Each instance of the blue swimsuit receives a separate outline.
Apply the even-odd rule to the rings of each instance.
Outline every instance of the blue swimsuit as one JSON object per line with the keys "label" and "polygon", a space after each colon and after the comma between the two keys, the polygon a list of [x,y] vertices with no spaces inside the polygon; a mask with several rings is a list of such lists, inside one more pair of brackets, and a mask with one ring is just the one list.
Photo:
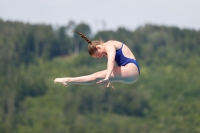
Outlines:
{"label": "blue swimsuit", "polygon": [[124,66],[129,63],[132,63],[136,65],[138,69],[140,75],[140,70],[138,62],[134,59],[128,58],[123,55],[122,49],[124,44],[122,44],[122,47],[120,49],[116,50],[116,53],[115,60],[119,67],[120,66]]}

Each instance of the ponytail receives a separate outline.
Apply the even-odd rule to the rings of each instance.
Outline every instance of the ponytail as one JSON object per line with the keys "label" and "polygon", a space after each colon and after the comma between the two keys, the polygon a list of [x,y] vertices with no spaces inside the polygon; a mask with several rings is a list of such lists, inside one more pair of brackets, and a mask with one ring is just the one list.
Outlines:
{"label": "ponytail", "polygon": [[90,44],[92,43],[86,36],[81,33],[80,33],[76,31],[73,31],[76,33],[80,36]]}

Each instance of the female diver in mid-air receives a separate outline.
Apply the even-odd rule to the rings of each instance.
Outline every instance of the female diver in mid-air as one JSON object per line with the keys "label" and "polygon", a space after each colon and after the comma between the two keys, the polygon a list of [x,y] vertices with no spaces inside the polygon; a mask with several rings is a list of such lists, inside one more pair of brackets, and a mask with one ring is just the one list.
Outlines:
{"label": "female diver in mid-air", "polygon": [[[115,82],[133,83],[136,82],[140,74],[140,69],[135,57],[131,51],[126,45],[121,42],[114,40],[110,40],[106,42],[100,39],[100,40],[91,41],[85,36],[81,33],[80,33],[76,31],[75,32],[88,42],[88,51],[91,56],[95,58],[101,58],[106,56],[108,60],[107,61],[107,69],[102,71],[97,72],[89,75],[76,77],[71,77],[57,78],[54,80],[54,84],[58,82],[63,84],[63,85],[67,86],[70,84],[79,84],[83,85],[98,84],[103,84],[107,87],[111,87],[114,88],[112,84],[110,83]],[[115,66],[115,62],[116,62],[118,66]]]}

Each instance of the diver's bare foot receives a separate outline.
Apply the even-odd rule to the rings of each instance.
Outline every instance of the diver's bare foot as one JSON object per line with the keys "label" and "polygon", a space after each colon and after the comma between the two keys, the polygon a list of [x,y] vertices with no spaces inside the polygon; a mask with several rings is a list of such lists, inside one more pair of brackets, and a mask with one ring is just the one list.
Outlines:
{"label": "diver's bare foot", "polygon": [[68,81],[68,79],[64,78],[56,78],[54,81],[54,83],[62,83]]}

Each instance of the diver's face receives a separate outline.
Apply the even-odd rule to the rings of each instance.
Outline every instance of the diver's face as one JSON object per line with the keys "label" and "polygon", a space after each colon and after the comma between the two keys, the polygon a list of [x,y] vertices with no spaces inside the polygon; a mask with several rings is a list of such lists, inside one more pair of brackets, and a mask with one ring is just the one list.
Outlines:
{"label": "diver's face", "polygon": [[107,56],[106,52],[100,52],[96,51],[92,56],[92,57],[97,58],[101,58]]}
{"label": "diver's face", "polygon": [[97,49],[93,55],[92,56],[92,57],[97,58],[101,58],[108,55],[107,54],[105,51],[104,47],[101,45],[97,45],[96,47]]}

